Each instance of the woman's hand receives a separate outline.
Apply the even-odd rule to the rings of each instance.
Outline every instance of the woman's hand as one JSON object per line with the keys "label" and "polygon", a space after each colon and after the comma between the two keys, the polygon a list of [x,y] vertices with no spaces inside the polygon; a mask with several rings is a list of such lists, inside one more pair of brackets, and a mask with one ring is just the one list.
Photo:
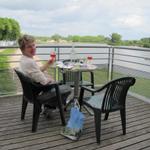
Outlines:
{"label": "woman's hand", "polygon": [[48,64],[53,64],[55,61],[54,57],[51,57],[49,61],[48,59]]}
{"label": "woman's hand", "polygon": [[49,82],[47,83],[52,83],[56,81],[51,77],[49,77],[47,81]]}

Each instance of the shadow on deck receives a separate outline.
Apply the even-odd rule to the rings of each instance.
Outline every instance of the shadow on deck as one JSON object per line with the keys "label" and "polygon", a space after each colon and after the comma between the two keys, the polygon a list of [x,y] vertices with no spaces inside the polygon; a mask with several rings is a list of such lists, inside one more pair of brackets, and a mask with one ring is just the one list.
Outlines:
{"label": "shadow on deck", "polygon": [[[60,135],[61,123],[58,112],[55,117],[51,120],[46,120],[42,114],[39,121],[37,133],[31,133],[32,115],[32,105],[29,105],[27,111],[26,116],[24,121],[20,121],[21,103],[21,96],[17,96],[15,97],[9,97],[0,99],[0,149],[3,150],[13,149],[24,150],[38,150],[42,149],[55,150],[77,149],[83,150],[87,149],[90,150],[97,149],[110,150],[120,149],[127,150],[132,149],[136,150],[140,149],[149,150],[150,148],[150,105],[144,102],[130,96],[127,97],[127,135],[122,135],[121,121],[120,120],[119,112],[115,112],[110,115],[108,121],[102,121],[102,128],[101,143],[99,146],[96,142],[94,123],[93,116],[91,116],[86,113],[85,115],[86,117],[84,127],[84,131],[81,137],[78,142],[73,142],[67,139]],[[65,115],[68,116],[68,114]]]}

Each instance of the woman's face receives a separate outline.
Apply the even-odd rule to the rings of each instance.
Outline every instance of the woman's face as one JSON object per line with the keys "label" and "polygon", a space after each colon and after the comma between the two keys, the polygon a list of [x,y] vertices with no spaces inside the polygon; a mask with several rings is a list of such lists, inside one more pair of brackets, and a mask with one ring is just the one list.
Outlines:
{"label": "woman's face", "polygon": [[30,43],[26,44],[24,51],[23,50],[24,55],[28,56],[29,57],[33,57],[35,55],[36,51],[36,46],[34,42],[32,43]]}

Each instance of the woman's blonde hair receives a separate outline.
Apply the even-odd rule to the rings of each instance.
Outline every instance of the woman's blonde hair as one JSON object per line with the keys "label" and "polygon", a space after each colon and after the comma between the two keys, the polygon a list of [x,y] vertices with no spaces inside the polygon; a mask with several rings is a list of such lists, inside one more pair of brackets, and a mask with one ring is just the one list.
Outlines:
{"label": "woman's blonde hair", "polygon": [[20,48],[22,52],[24,50],[26,45],[31,43],[35,42],[35,38],[33,36],[27,35],[26,34],[24,35],[18,39],[19,48]]}

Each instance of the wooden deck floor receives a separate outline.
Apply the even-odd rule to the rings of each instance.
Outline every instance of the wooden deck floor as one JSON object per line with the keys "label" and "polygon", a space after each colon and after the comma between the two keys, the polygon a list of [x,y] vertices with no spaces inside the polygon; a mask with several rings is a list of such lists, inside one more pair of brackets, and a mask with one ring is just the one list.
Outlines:
{"label": "wooden deck floor", "polygon": [[0,99],[0,150],[32,150],[64,150],[69,149],[86,150],[84,149],[91,150],[97,149],[108,150],[120,150],[118,149],[127,150],[140,150],[138,149],[150,150],[150,104],[148,104],[132,97],[128,96],[127,101],[127,135],[122,135],[121,121],[120,120],[119,112],[112,113],[107,121],[102,121],[102,127],[101,144],[99,145],[96,143],[95,132],[93,117],[86,113],[86,116],[83,134],[78,142],[73,142],[67,139],[60,135],[61,124],[58,113],[52,120],[46,120],[42,114],[40,118],[38,126],[38,131],[35,133],[31,133],[32,109],[32,105],[29,105],[24,122],[20,120],[21,102],[21,97],[19,96],[17,97],[11,97]]}

